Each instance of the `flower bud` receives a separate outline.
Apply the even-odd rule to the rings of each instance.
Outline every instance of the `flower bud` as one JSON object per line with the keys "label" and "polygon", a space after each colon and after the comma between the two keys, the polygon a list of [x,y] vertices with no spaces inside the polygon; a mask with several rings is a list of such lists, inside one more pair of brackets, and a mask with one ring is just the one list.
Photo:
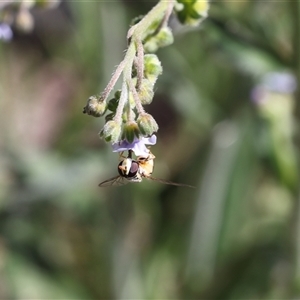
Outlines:
{"label": "flower bud", "polygon": [[141,83],[140,87],[138,91],[138,95],[140,100],[142,104],[143,105],[150,104],[152,101],[154,95],[153,86],[153,85],[150,80],[146,79],[143,79]]}
{"label": "flower bud", "polygon": [[160,74],[162,74],[162,68],[161,63],[158,58],[157,55],[153,54],[146,54],[144,57],[144,74],[145,78],[149,79],[152,83],[153,84],[154,84]]}
{"label": "flower bud", "polygon": [[100,131],[99,135],[104,138],[106,142],[108,142],[115,143],[119,141],[121,133],[121,125],[117,122],[113,120],[109,120],[104,126],[102,130],[103,131]]}
{"label": "flower bud", "polygon": [[168,27],[163,27],[158,33],[153,36],[150,36],[144,44],[144,49],[146,53],[153,53],[157,51],[159,49],[158,48],[167,46],[173,43],[174,39],[171,29]]}
{"label": "flower bud", "polygon": [[144,45],[144,51],[147,53],[155,53],[158,49],[159,48],[156,40],[154,37],[151,37]]}
{"label": "flower bud", "polygon": [[107,107],[107,105],[106,101],[101,101],[100,97],[95,96],[91,96],[88,100],[87,104],[83,109],[83,113],[86,113],[95,117],[99,117],[103,115],[106,111]]}
{"label": "flower bud", "polygon": [[157,43],[158,47],[165,47],[172,44],[174,41],[173,33],[169,27],[163,27],[158,33],[156,36]]}
{"label": "flower bud", "polygon": [[120,99],[114,98],[110,100],[109,100],[107,105],[107,109],[113,112],[115,112],[118,106],[119,100]]}
{"label": "flower bud", "polygon": [[[135,120],[136,118],[136,113],[135,113],[133,108],[131,106],[130,108],[128,106],[123,110],[122,117],[122,121],[123,123],[127,123],[130,120]],[[129,114],[128,110],[129,109],[130,109],[130,112]]]}
{"label": "flower bud", "polygon": [[139,128],[136,122],[134,121],[129,121],[124,125],[123,130],[122,137],[123,141],[124,139],[128,141],[130,143],[132,143],[136,137],[138,138],[140,134]]}
{"label": "flower bud", "polygon": [[177,10],[177,15],[179,20],[182,24],[186,24],[192,26],[197,26],[203,19],[207,17],[209,7],[208,0],[177,0],[178,3],[183,5],[177,5],[175,6],[175,10]]}
{"label": "flower bud", "polygon": [[158,125],[154,118],[149,114],[147,113],[142,113],[144,114],[140,114],[137,120],[137,123],[141,133],[145,136],[150,136],[155,132],[158,130]]}
{"label": "flower bud", "polygon": [[121,94],[121,90],[117,90],[114,95],[114,98],[118,100],[120,99]]}

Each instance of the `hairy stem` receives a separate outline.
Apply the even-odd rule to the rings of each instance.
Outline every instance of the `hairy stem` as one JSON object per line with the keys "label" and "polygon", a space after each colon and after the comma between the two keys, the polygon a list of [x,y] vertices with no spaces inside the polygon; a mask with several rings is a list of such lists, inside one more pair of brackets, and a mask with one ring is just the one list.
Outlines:
{"label": "hairy stem", "polygon": [[136,48],[136,44],[133,42],[131,42],[127,50],[124,60],[126,63],[123,74],[123,81],[127,81],[127,80],[132,78],[132,68],[136,53],[137,49]]}
{"label": "hairy stem", "polygon": [[133,27],[135,28],[127,33],[129,38],[132,36],[138,39],[143,40],[143,35],[147,30],[153,23],[154,21],[163,19],[166,13],[166,11],[172,10],[175,3],[175,0],[171,0],[167,1],[166,0],[162,0],[157,3],[157,5],[152,8],[147,15],[145,15],[143,19]]}
{"label": "hairy stem", "polygon": [[144,76],[144,50],[142,42],[139,39],[137,42],[137,90],[139,91],[141,86],[142,80]]}
{"label": "hairy stem", "polygon": [[117,81],[122,73],[126,63],[126,56],[123,61],[117,66],[117,68],[113,74],[112,78],[111,79],[101,94],[99,101],[105,101],[108,97],[115,85]]}
{"label": "hairy stem", "polygon": [[125,64],[123,72],[123,82],[122,86],[120,99],[118,105],[114,119],[116,121],[121,124],[123,109],[124,111],[124,107],[128,100],[128,83],[126,82],[131,81],[131,79],[132,67],[136,52],[136,48],[134,43],[131,42],[127,50],[125,57],[123,61]]}
{"label": "hairy stem", "polygon": [[160,24],[156,30],[154,34],[154,35],[159,32],[162,28],[166,26],[172,13],[174,6],[174,1],[170,1],[164,16]]}
{"label": "hairy stem", "polygon": [[[153,23],[158,20],[162,20],[161,24],[165,24],[168,20],[175,4],[175,0],[160,0],[144,17],[140,22],[130,28],[127,35],[128,40],[130,39],[127,51],[123,61],[118,66],[112,78],[101,95],[101,100],[105,101],[123,71],[123,81],[120,99],[115,115],[114,120],[121,123],[123,111],[125,106],[128,101],[128,90],[132,93],[138,113],[144,113],[145,111],[140,101],[137,90],[140,88],[144,73],[144,51],[142,42],[144,34]],[[132,69],[134,61],[137,66],[137,89],[133,83],[132,78]]]}
{"label": "hairy stem", "polygon": [[143,107],[139,98],[139,96],[135,87],[132,81],[130,79],[128,82],[130,92],[132,93],[136,106],[136,108],[139,114],[141,114],[145,113],[145,111]]}
{"label": "hairy stem", "polygon": [[125,105],[128,100],[128,88],[125,82],[123,82],[122,86],[121,93],[118,105],[115,116],[113,119],[118,123],[121,124],[122,120],[122,116],[124,108]]}

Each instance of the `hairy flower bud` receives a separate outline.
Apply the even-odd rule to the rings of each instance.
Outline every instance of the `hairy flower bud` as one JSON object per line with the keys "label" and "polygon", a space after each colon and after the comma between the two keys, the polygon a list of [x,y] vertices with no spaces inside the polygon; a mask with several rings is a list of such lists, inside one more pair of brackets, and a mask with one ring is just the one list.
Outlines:
{"label": "hairy flower bud", "polygon": [[158,131],[158,125],[154,118],[149,114],[147,113],[142,113],[144,114],[140,114],[137,120],[137,123],[141,133],[145,136],[151,136],[154,132]]}
{"label": "hairy flower bud", "polygon": [[121,125],[117,122],[113,120],[109,120],[104,126],[102,131],[100,131],[99,135],[104,138],[106,142],[116,143],[117,142],[120,140],[121,132]]}
{"label": "hairy flower bud", "polygon": [[146,54],[144,57],[144,74],[145,78],[149,79],[153,85],[156,82],[157,78],[161,73],[162,75],[162,68],[161,63],[156,54]]}
{"label": "hairy flower bud", "polygon": [[209,6],[208,0],[177,0],[178,5],[175,6],[175,10],[177,10],[177,15],[179,20],[182,24],[186,24],[192,26],[197,26],[203,19],[207,17]]}
{"label": "hairy flower bud", "polygon": [[168,27],[164,27],[160,29],[158,33],[153,36],[150,36],[146,41],[144,44],[144,49],[146,53],[153,53],[157,51],[159,49],[158,48],[167,46],[173,43],[174,42],[174,38],[171,29]]}
{"label": "hairy flower bud", "polygon": [[131,143],[135,140],[134,139],[139,137],[140,133],[139,128],[136,122],[134,121],[127,121],[123,127],[122,139],[124,140],[124,139]]}
{"label": "hairy flower bud", "polygon": [[151,37],[144,45],[144,49],[145,53],[155,53],[158,49],[159,47],[155,38]]}
{"label": "hairy flower bud", "polygon": [[88,99],[87,104],[83,109],[83,113],[86,113],[95,117],[99,117],[103,115],[106,111],[107,107],[107,105],[106,101],[101,101],[100,97],[94,96],[92,96]]}
{"label": "hairy flower bud", "polygon": [[163,27],[158,33],[156,36],[157,42],[158,47],[165,47],[171,45],[174,41],[174,37],[172,32],[170,28],[171,27]]}
{"label": "hairy flower bud", "polygon": [[121,93],[121,90],[117,90],[114,95],[114,96],[115,97],[110,100],[109,101],[107,105],[107,109],[113,112],[115,112],[118,106]]}
{"label": "hairy flower bud", "polygon": [[154,95],[153,86],[152,82],[151,81],[147,79],[143,79],[141,83],[140,87],[138,91],[138,95],[142,105],[150,104],[152,101]]}

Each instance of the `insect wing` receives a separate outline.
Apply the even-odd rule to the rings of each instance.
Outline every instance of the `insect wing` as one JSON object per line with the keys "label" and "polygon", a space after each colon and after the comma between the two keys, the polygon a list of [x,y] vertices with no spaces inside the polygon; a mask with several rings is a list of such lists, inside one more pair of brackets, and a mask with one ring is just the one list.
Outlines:
{"label": "insect wing", "polygon": [[179,186],[184,187],[195,188],[195,186],[188,185],[186,184],[176,183],[174,182],[161,179],[150,176],[143,175],[145,178],[158,182],[169,185]]}
{"label": "insect wing", "polygon": [[97,186],[101,187],[118,186],[120,186],[126,184],[128,181],[123,177],[118,175],[118,176],[113,177],[104,181],[98,184],[100,185]]}

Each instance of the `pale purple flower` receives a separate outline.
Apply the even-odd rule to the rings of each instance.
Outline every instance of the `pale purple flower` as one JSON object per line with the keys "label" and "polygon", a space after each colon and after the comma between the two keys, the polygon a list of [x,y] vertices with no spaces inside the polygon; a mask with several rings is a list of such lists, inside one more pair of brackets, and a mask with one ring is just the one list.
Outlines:
{"label": "pale purple flower", "polygon": [[12,29],[11,28],[8,24],[4,23],[0,23],[0,40],[6,41],[10,41],[12,39],[13,35]]}
{"label": "pale purple flower", "polygon": [[270,72],[265,75],[262,79],[260,84],[254,87],[251,93],[251,98],[253,102],[257,104],[261,104],[267,100],[266,96],[269,92],[285,94],[290,94],[295,91],[297,87],[297,83],[295,78],[292,74],[285,72]]}
{"label": "pale purple flower", "polygon": [[262,83],[265,88],[266,89],[273,92],[290,94],[294,92],[295,91],[297,87],[297,83],[295,78],[292,74],[285,72],[270,72],[264,76],[263,81]]}
{"label": "pale purple flower", "polygon": [[129,141],[124,140],[120,142],[112,144],[113,152],[120,152],[125,151],[132,150],[136,156],[139,156],[146,157],[149,155],[149,151],[146,146],[147,145],[155,145],[157,140],[156,135],[152,135],[151,137],[147,138],[143,137],[139,139],[137,138],[131,143],[127,142]]}

